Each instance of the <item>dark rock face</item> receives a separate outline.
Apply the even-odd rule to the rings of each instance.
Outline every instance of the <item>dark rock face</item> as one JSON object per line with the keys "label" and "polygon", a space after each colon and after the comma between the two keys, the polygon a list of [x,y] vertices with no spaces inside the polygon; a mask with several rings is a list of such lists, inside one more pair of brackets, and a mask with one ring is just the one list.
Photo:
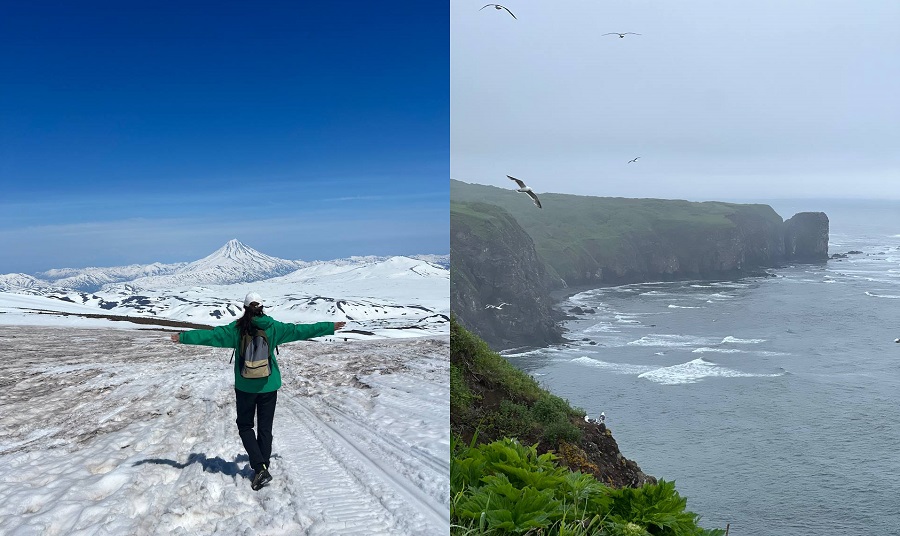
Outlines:
{"label": "dark rock face", "polygon": [[640,232],[625,232],[617,243],[615,252],[598,243],[587,241],[581,244],[582,252],[575,257],[575,270],[560,270],[568,285],[575,286],[621,284],[648,281],[687,279],[711,279],[740,277],[760,268],[775,265],[784,260],[784,246],[782,222],[775,212],[766,213],[756,209],[746,209],[738,206],[727,217],[732,226],[708,226],[686,225],[663,220]]}
{"label": "dark rock face", "polygon": [[795,215],[784,222],[784,233],[785,255],[787,260],[795,262],[820,262],[828,260],[829,219],[824,212],[803,212]]}
{"label": "dark rock face", "polygon": [[635,462],[624,457],[621,453],[616,441],[605,425],[594,423],[578,423],[579,427],[582,431],[582,437],[577,445],[564,443],[560,447],[557,452],[562,462],[571,469],[592,474],[600,481],[613,487],[639,487],[648,483],[656,485],[657,481],[655,477],[645,474]]}
{"label": "dark rock face", "polygon": [[[561,329],[557,324],[562,314],[553,309],[549,284],[552,280],[535,251],[533,241],[507,212],[495,206],[476,203],[454,204],[451,208],[451,307],[460,324],[486,341],[493,349],[498,350],[525,345],[542,346],[562,341]],[[501,308],[488,308],[487,305],[498,306],[505,303]]]}

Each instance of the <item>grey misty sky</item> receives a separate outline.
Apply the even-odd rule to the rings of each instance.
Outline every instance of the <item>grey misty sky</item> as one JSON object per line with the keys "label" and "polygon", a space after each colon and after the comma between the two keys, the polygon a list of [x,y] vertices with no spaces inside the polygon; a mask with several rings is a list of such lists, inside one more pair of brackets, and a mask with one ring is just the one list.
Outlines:
{"label": "grey misty sky", "polygon": [[[752,2],[611,0],[515,1],[504,3],[519,20],[476,1],[451,0],[451,177],[467,182],[513,187],[506,174],[517,176],[539,192],[560,192],[586,195],[693,199],[858,198],[900,198],[900,1],[756,0]],[[610,36],[607,32],[635,32],[643,35]]]}

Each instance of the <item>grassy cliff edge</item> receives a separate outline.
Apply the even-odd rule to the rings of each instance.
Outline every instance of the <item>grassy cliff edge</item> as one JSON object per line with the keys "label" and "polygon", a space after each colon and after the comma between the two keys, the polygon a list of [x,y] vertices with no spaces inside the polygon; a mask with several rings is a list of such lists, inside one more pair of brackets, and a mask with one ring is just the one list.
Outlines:
{"label": "grassy cliff edge", "polygon": [[687,500],[677,493],[673,482],[659,481],[642,473],[635,463],[622,457],[611,434],[604,426],[585,422],[584,411],[540,387],[531,377],[516,368],[451,318],[451,535],[502,534],[672,536],[721,536],[725,531],[701,529],[698,515],[685,510]]}

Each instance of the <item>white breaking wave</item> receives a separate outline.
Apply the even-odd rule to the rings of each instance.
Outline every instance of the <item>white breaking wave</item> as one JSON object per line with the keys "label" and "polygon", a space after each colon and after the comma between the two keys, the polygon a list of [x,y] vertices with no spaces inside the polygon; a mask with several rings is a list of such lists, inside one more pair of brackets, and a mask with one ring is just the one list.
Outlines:
{"label": "white breaking wave", "polygon": [[867,291],[866,290],[865,294],[872,297],[881,298],[897,299],[900,298],[900,296],[896,295],[877,294]]}
{"label": "white breaking wave", "polygon": [[542,348],[538,348],[521,352],[511,351],[503,351],[499,352],[501,356],[508,357],[521,357],[541,353],[546,350]]}
{"label": "white breaking wave", "polygon": [[684,347],[703,346],[713,344],[713,340],[707,338],[685,335],[652,334],[626,344],[636,346]]}
{"label": "white breaking wave", "polygon": [[703,307],[691,306],[681,306],[672,304],[668,304],[668,308],[687,309],[699,309]]}
{"label": "white breaking wave", "polygon": [[702,347],[696,349],[691,352],[694,353],[743,353],[744,350],[729,348],[718,348]]}
{"label": "white breaking wave", "polygon": [[569,362],[576,364],[605,369],[615,373],[629,375],[638,375],[658,369],[654,366],[640,365],[621,363],[612,363],[594,359],[585,356],[573,359]]}
{"label": "white breaking wave", "polygon": [[726,336],[722,341],[723,344],[727,343],[742,344],[754,344],[766,342],[766,339],[742,339],[730,336]]}
{"label": "white breaking wave", "polygon": [[710,377],[777,377],[785,374],[784,372],[773,374],[763,374],[747,373],[719,366],[699,358],[686,363],[658,369],[641,374],[637,377],[665,385],[673,385],[695,383]]}
{"label": "white breaking wave", "polygon": [[591,326],[583,330],[583,333],[594,333],[598,332],[605,333],[618,333],[621,331],[609,323],[603,322]]}

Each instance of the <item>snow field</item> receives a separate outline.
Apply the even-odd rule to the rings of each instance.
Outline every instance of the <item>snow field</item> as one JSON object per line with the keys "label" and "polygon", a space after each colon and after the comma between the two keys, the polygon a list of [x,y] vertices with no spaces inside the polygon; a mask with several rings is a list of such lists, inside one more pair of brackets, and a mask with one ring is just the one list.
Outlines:
{"label": "snow field", "polygon": [[299,342],[282,346],[278,357],[284,381],[276,408],[271,484],[257,493],[249,489],[251,471],[235,425],[233,381],[228,350],[173,344],[164,332],[127,330],[0,326],[0,357],[21,356],[0,384],[0,464],[0,535],[49,534],[440,534],[449,532],[449,336],[346,342]]}

